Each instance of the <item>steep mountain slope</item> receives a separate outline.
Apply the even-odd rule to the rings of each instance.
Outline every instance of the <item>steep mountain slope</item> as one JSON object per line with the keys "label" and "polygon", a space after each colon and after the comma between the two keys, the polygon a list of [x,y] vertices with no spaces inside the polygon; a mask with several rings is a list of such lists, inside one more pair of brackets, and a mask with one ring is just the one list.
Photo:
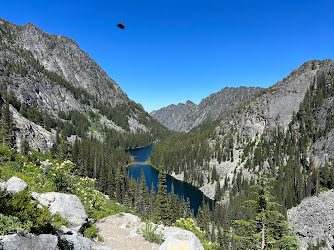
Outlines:
{"label": "steep mountain slope", "polygon": [[[307,62],[281,81],[257,94],[247,103],[243,104],[222,119],[216,121],[207,128],[196,133],[174,137],[156,144],[152,152],[151,161],[156,165],[164,164],[170,173],[180,174],[184,172],[184,179],[200,187],[209,197],[214,198],[219,192],[237,194],[242,181],[254,178],[260,173],[265,173],[277,177],[277,172],[280,168],[291,188],[290,196],[295,198],[287,198],[286,192],[280,197],[287,207],[297,204],[301,197],[309,196],[315,192],[314,181],[314,169],[325,164],[333,164],[330,159],[334,157],[333,144],[333,122],[334,64],[331,60]],[[297,178],[301,189],[296,188]],[[289,182],[295,178],[294,186]],[[222,190],[216,189],[218,182]],[[295,170],[294,174],[290,173],[291,169]],[[300,171],[304,175],[297,175]],[[239,178],[239,187],[234,186],[238,183]]]}
{"label": "steep mountain slope", "polygon": [[[84,129],[86,134],[89,132],[98,135],[99,139],[104,137],[102,131],[105,127],[110,130],[119,131],[127,134],[132,133],[143,134],[147,142],[158,138],[167,133],[167,129],[161,125],[144,110],[142,106],[130,100],[114,80],[105,73],[88,54],[80,49],[76,42],[69,38],[58,35],[51,35],[42,31],[31,23],[21,26],[13,24],[0,18],[0,72],[1,94],[10,96],[10,102],[22,115],[29,116],[29,109],[36,108],[42,115],[39,123],[36,118],[34,122],[40,125],[45,122],[46,118],[56,120],[61,118],[60,122],[51,121],[47,129],[51,132],[50,128],[55,128],[66,119],[75,127],[72,111],[80,111],[75,116],[88,123],[96,124],[88,129],[89,125]],[[17,137],[18,141],[23,140],[23,136],[18,133]],[[68,136],[75,134],[69,131]],[[95,125],[100,129],[93,128]]]}
{"label": "steep mountain slope", "polygon": [[181,103],[177,105],[172,104],[172,105],[150,113],[156,119],[171,130],[188,132],[192,129],[202,127],[209,124],[218,118],[225,115],[241,103],[245,101],[255,94],[262,90],[260,87],[245,87],[231,88],[227,87],[205,98],[197,105],[188,100],[185,104]]}

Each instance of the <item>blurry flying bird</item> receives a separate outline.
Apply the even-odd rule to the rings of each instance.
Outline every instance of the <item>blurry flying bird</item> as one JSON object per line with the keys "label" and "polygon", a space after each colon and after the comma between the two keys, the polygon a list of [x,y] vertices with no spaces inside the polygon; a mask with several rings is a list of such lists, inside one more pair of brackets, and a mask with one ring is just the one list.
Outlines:
{"label": "blurry flying bird", "polygon": [[119,28],[124,29],[125,28],[124,23],[125,25],[125,21],[121,22],[123,23],[117,24],[117,25]]}

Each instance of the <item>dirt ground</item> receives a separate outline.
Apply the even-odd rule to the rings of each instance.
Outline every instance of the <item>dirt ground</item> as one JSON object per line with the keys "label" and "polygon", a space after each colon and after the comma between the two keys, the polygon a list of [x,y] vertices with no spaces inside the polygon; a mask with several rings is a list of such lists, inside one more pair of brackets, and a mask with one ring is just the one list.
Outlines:
{"label": "dirt ground", "polygon": [[121,213],[119,214],[110,216],[102,219],[96,222],[96,226],[100,229],[99,234],[104,238],[104,242],[97,242],[96,245],[110,247],[115,250],[141,250],[139,249],[148,250],[154,250],[159,248],[158,244],[148,242],[143,236],[141,230],[142,227],[145,227],[145,223],[141,222],[141,221],[138,217],[131,214]]}

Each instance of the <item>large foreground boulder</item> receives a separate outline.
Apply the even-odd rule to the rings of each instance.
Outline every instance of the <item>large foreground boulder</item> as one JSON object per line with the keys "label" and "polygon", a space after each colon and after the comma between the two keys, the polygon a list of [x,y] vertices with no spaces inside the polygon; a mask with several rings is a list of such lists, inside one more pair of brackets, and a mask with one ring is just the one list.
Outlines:
{"label": "large foreground boulder", "polygon": [[325,240],[327,245],[327,247],[321,249],[333,249],[334,243],[334,190],[330,190],[322,193],[317,197],[312,197],[304,199],[298,206],[293,208],[289,209],[287,213],[288,217],[288,221],[294,226],[298,237],[301,243],[301,249],[307,249],[309,244],[317,244],[318,241]]}
{"label": "large foreground boulder", "polygon": [[156,230],[157,233],[161,232],[164,235],[165,241],[160,245],[159,250],[181,249],[198,250],[204,250],[203,246],[202,246],[200,241],[197,236],[193,233],[189,231],[175,227],[158,227]]}
{"label": "large foreground boulder", "polygon": [[58,240],[57,236],[46,234],[42,234],[37,236],[30,234],[24,235],[12,234],[14,235],[10,235],[0,236],[0,249],[7,250],[44,250],[46,249],[51,250],[55,250],[59,248],[57,246]]}
{"label": "large foreground boulder", "polygon": [[88,218],[85,212],[84,207],[78,197],[74,195],[54,192],[49,192],[40,194],[36,193],[33,193],[33,196],[43,205],[48,207],[52,214],[59,213],[63,217],[67,219],[74,226],[80,226],[84,224]]}
{"label": "large foreground boulder", "polygon": [[93,242],[89,239],[78,235],[64,235],[59,238],[57,236],[48,234],[42,234],[37,236],[32,234],[25,234],[21,235],[17,234],[10,235],[0,236],[0,249],[3,250],[54,250],[63,249],[84,250],[99,249],[99,247],[95,247]]}

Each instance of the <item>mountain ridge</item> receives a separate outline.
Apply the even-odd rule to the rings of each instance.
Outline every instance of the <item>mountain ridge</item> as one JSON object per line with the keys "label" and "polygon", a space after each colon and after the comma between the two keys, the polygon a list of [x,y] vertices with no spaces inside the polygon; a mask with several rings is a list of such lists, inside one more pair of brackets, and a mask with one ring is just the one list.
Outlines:
{"label": "mountain ridge", "polygon": [[202,99],[198,105],[188,100],[186,103],[173,104],[158,110],[153,111],[149,114],[157,119],[157,120],[170,129],[180,132],[188,132],[192,130],[195,130],[208,124],[232,110],[238,105],[249,98],[263,88],[258,87],[247,87],[241,86],[239,87],[224,87],[221,91],[211,94],[207,97]]}

